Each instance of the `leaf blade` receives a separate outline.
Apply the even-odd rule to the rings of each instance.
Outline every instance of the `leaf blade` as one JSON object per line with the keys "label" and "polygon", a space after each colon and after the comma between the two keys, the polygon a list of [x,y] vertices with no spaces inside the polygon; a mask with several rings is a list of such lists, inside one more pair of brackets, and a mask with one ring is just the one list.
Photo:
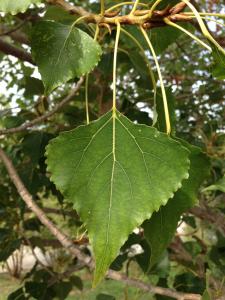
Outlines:
{"label": "leaf blade", "polygon": [[173,198],[169,200],[166,206],[160,208],[160,211],[154,213],[150,219],[144,222],[143,226],[145,234],[146,239],[150,246],[151,250],[151,256],[150,260],[149,269],[155,265],[158,261],[168,245],[172,238],[177,227],[177,225],[181,215],[188,209],[194,206],[197,202],[197,193],[201,183],[203,182],[208,175],[209,171],[209,161],[205,154],[201,152],[200,148],[191,145],[186,142],[180,141],[190,150],[190,158],[191,164],[189,172],[189,178],[183,181],[183,185],[175,194]]}
{"label": "leaf blade", "polygon": [[[47,148],[47,160],[48,168],[52,175],[51,179],[61,191],[66,199],[73,203],[75,208],[86,225],[95,256],[96,266],[94,284],[96,284],[102,279],[111,263],[118,254],[120,248],[134,228],[138,226],[162,205],[166,203],[176,190],[181,187],[181,181],[188,176],[189,161],[188,156],[189,152],[177,142],[170,138],[165,133],[160,133],[154,128],[143,125],[136,125],[118,112],[114,113],[109,112],[98,120],[86,126],[81,126],[74,130],[62,134],[51,142]],[[160,185],[156,184],[158,179],[162,179]],[[180,158],[174,160],[178,153]],[[113,146],[113,135],[116,140]]]}
{"label": "leaf blade", "polygon": [[1,0],[0,3],[0,11],[6,13],[10,13],[14,15],[20,12],[25,12],[29,6],[31,4],[35,4],[40,2],[42,0],[19,0],[15,1],[7,0]]}
{"label": "leaf blade", "polygon": [[48,94],[57,87],[62,84],[73,78],[82,76],[92,70],[97,64],[100,58],[101,53],[101,49],[97,42],[92,39],[88,34],[81,30],[72,26],[65,25],[51,21],[40,21],[34,28],[31,40],[32,54],[42,76],[46,92]]}

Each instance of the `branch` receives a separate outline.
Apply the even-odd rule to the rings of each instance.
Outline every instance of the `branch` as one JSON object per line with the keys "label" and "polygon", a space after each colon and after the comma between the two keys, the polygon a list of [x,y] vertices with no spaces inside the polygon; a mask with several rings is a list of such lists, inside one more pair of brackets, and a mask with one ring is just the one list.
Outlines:
{"label": "branch", "polygon": [[71,252],[71,254],[75,256],[80,260],[86,263],[87,265],[90,264],[90,257],[83,255],[80,251],[66,235],[59,230],[56,226],[45,214],[43,210],[38,207],[33,199],[31,194],[28,191],[21,180],[16,170],[11,161],[7,156],[4,151],[0,148],[0,158],[4,164],[8,172],[9,176],[16,188],[23,201],[25,202],[27,206],[38,218],[43,225],[47,227],[52,234],[57,238],[64,248],[69,249],[67,250]]}
{"label": "branch", "polygon": [[191,294],[178,292],[174,290],[166,288],[153,286],[149,284],[147,284],[142,281],[135,279],[129,278],[123,274],[110,270],[109,269],[108,276],[108,277],[117,281],[121,281],[125,283],[130,286],[132,286],[151,293],[169,297],[180,300],[201,300],[201,295],[195,294]]}
{"label": "branch", "polygon": [[[59,241],[62,245],[65,248],[73,255],[77,257],[81,262],[87,266],[92,269],[94,265],[90,257],[82,253],[74,244],[72,240],[57,228],[55,224],[52,223],[45,214],[44,211],[39,208],[34,201],[31,195],[26,188],[20,178],[16,170],[11,161],[2,149],[0,147],[0,158],[4,164],[8,172],[10,178],[14,184],[18,192],[22,199],[26,204],[29,209],[33,211],[38,218],[49,230]],[[197,294],[189,294],[177,292],[173,290],[166,288],[160,287],[156,287],[138,280],[130,278],[113,270],[108,270],[107,277],[115,280],[125,282],[127,285],[134,286],[142,290],[155,294],[171,297],[175,299],[182,300],[200,300],[201,296]]]}
{"label": "branch", "polygon": [[64,216],[72,217],[78,219],[79,219],[79,217],[75,210],[73,211],[68,211],[68,210],[66,211],[62,209],[53,208],[49,207],[44,207],[43,210],[46,213],[52,214],[56,214]]}
{"label": "branch", "polygon": [[56,104],[54,108],[50,111],[46,113],[41,116],[36,118],[33,120],[29,122],[27,122],[17,127],[15,127],[13,128],[0,130],[0,135],[5,135],[7,134],[20,132],[25,130],[47,119],[53,115],[58,111],[65,105],[72,100],[80,88],[84,80],[84,79],[82,76],[79,81],[77,83],[75,87],[60,103]]}
{"label": "branch", "polygon": [[6,42],[1,38],[0,39],[0,52],[2,52],[6,54],[11,55],[18,58],[19,59],[23,61],[26,61],[34,65],[36,65],[35,64],[32,59],[31,55],[23,50],[16,47]]}
{"label": "branch", "polygon": [[20,24],[13,28],[6,30],[5,30],[0,33],[0,36],[10,35],[10,34],[15,32],[19,30],[23,25],[24,27],[24,25],[27,21],[28,20],[23,20]]}
{"label": "branch", "polygon": [[219,213],[221,212],[214,211],[208,207],[195,207],[191,209],[190,208],[189,212],[202,220],[206,220],[215,226],[220,232],[224,237],[225,235],[225,223],[224,214]]}
{"label": "branch", "polygon": [[192,17],[182,14],[178,14],[183,10],[185,6],[180,4],[179,6],[175,6],[174,9],[167,8],[161,11],[157,10],[150,14],[150,10],[137,10],[131,14],[125,15],[118,15],[120,11],[114,11],[110,14],[106,11],[104,15],[98,14],[90,13],[81,7],[74,6],[63,0],[46,0],[46,2],[53,5],[57,5],[69,13],[83,17],[85,17],[84,20],[87,23],[94,23],[100,26],[115,26],[119,22],[120,24],[133,25],[135,24],[140,26],[141,24],[145,28],[152,28],[156,27],[167,26],[163,20],[164,16],[168,18],[172,17],[174,21],[180,22],[189,21]]}
{"label": "branch", "polygon": [[55,5],[60,7],[67,11],[68,12],[73,15],[77,15],[82,16],[90,15],[91,14],[81,7],[75,6],[74,6],[67,2],[63,0],[46,0],[47,3],[51,5]]}
{"label": "branch", "polygon": [[29,43],[28,36],[17,28],[11,29],[3,24],[0,24],[0,36],[8,35],[9,36],[15,41],[20,43],[23,44],[29,45]]}

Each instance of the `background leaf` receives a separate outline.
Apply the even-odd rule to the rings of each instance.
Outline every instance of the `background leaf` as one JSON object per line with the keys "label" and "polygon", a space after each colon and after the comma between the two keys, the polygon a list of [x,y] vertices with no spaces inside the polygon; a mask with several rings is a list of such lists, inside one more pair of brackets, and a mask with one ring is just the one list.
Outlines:
{"label": "background leaf", "polygon": [[30,4],[34,4],[39,2],[42,0],[14,0],[16,1],[8,0],[1,0],[0,3],[0,10],[1,12],[10,13],[14,15],[20,12],[24,12],[28,8]]}
{"label": "background leaf", "polygon": [[97,64],[100,58],[101,53],[101,49],[97,42],[92,39],[87,33],[77,28],[50,21],[43,21],[35,25],[32,35],[32,54],[41,74],[45,86],[45,90],[47,94],[49,93],[58,86],[73,78],[81,76],[91,71]]}
{"label": "background leaf", "polygon": [[190,152],[190,156],[189,156],[191,164],[189,172],[189,177],[187,180],[183,181],[182,188],[177,191],[172,199],[169,200],[166,206],[161,207],[159,211],[154,213],[150,219],[150,220],[145,221],[143,225],[145,237],[150,245],[151,251],[151,255],[150,262],[149,266],[150,268],[156,264],[162,255],[172,238],[177,227],[178,222],[181,216],[185,211],[193,206],[197,203],[197,193],[199,188],[201,184],[205,179],[209,173],[209,161],[207,157],[201,152],[200,148],[191,145],[186,142],[180,140],[180,142],[188,148]]}
{"label": "background leaf", "polygon": [[203,190],[204,192],[207,191],[217,191],[217,190],[222,192],[225,193],[225,174],[222,178],[212,185],[211,185],[207,187]]}

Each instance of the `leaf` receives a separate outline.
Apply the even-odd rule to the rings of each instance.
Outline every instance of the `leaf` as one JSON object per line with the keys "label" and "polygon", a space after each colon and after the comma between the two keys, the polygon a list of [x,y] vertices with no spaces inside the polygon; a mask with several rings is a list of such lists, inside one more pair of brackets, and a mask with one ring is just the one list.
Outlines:
{"label": "leaf", "polygon": [[33,131],[25,136],[22,142],[22,148],[25,154],[29,156],[31,161],[32,165],[37,165],[39,161],[42,157],[44,157],[45,148],[51,138],[53,138],[53,135],[45,132],[43,131],[41,132],[37,131]]}
{"label": "leaf", "polygon": [[100,294],[99,293],[96,297],[96,300],[115,300],[116,298],[114,296],[103,293]]}
{"label": "leaf", "polygon": [[70,22],[74,22],[74,15],[70,14],[68,14],[68,12],[62,8],[58,6],[51,5],[46,8],[46,12],[43,18],[46,20],[52,20],[58,22],[67,24]]}
{"label": "leaf", "polygon": [[221,80],[225,79],[225,55],[221,53],[217,47],[214,44],[210,43],[210,45],[213,51],[212,50],[212,55],[214,60],[214,64],[212,66],[212,75],[216,78],[220,79]]}
{"label": "leaf", "polygon": [[25,284],[26,295],[27,293],[29,296],[29,298],[47,300],[48,299],[53,299],[53,296],[55,296],[51,289],[48,289],[48,285],[47,287],[46,283],[42,282],[31,281],[27,281]]}
{"label": "leaf", "polygon": [[70,279],[71,284],[81,291],[83,290],[83,283],[80,277],[73,275],[75,276],[71,276]]}
{"label": "leaf", "polygon": [[201,298],[201,300],[212,300],[210,295],[208,291],[206,290],[205,290]]}
{"label": "leaf", "polygon": [[57,299],[62,300],[67,299],[67,298],[73,287],[72,283],[70,282],[63,281],[65,282],[60,282],[56,284],[53,286],[53,290],[54,290],[57,296]]}
{"label": "leaf", "polygon": [[8,295],[7,300],[25,300],[27,299],[24,294],[23,287],[22,287],[18,289]]}
{"label": "leaf", "polygon": [[209,172],[209,161],[205,154],[203,154],[199,148],[191,145],[186,142],[179,140],[185,147],[189,149],[190,154],[189,158],[191,163],[189,173],[189,178],[183,182],[182,188],[177,191],[172,199],[169,200],[166,206],[161,207],[159,211],[153,214],[150,220],[145,221],[143,225],[145,237],[150,245],[151,251],[151,255],[149,267],[150,268],[156,264],[159,260],[172,238],[176,230],[178,222],[182,213],[193,206],[197,203],[197,193],[200,186],[207,176]]}
{"label": "leaf", "polygon": [[33,77],[25,76],[25,82],[24,86],[25,90],[24,92],[24,96],[29,98],[30,97],[35,96],[33,95],[38,95],[43,94],[44,90],[44,87],[42,81],[38,79]]}
{"label": "leaf", "polygon": [[19,239],[15,239],[17,240],[7,241],[4,243],[4,247],[1,249],[0,250],[0,262],[6,261],[15,250],[19,249],[20,246],[22,241]]}
{"label": "leaf", "polygon": [[29,6],[30,4],[34,4],[39,2],[42,0],[18,0],[14,1],[10,0],[0,0],[0,10],[1,12],[10,13],[14,15],[20,12],[25,12]]}
{"label": "leaf", "polygon": [[174,283],[174,287],[175,286],[177,291],[181,291],[187,293],[196,293],[201,294],[204,292],[205,288],[205,282],[204,278],[201,278],[197,276],[191,272],[186,272],[176,276]]}
{"label": "leaf", "polygon": [[209,186],[204,189],[203,188],[203,192],[210,191],[217,191],[217,190],[222,192],[225,193],[225,174],[222,178],[212,185]]}
{"label": "leaf", "polygon": [[137,125],[133,123],[117,111],[113,112],[110,111],[98,120],[87,125],[62,134],[57,138],[52,140],[47,148],[47,161],[48,169],[52,174],[52,180],[60,190],[66,199],[74,204],[74,207],[86,225],[95,256],[96,266],[94,281],[94,286],[102,279],[111,263],[118,254],[120,248],[124,243],[130,233],[162,205],[164,205],[177,189],[181,187],[181,181],[188,176],[189,161],[188,157],[189,152],[177,142],[163,133],[159,133],[156,129],[145,125]]}
{"label": "leaf", "polygon": [[101,53],[101,49],[98,43],[91,38],[87,33],[77,28],[50,21],[43,21],[35,25],[32,34],[31,44],[32,50],[32,54],[41,74],[45,86],[45,90],[47,94],[60,85],[73,78],[81,76],[91,71],[97,64],[100,58]]}

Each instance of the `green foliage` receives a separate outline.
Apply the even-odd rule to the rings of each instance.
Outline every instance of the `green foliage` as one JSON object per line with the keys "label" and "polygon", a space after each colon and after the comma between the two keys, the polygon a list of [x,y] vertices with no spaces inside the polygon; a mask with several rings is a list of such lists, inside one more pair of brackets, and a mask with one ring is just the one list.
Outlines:
{"label": "green foliage", "polygon": [[99,61],[101,53],[101,49],[97,42],[96,42],[85,32],[73,26],[69,26],[50,21],[42,21],[35,26],[32,35],[32,52],[34,59],[38,66],[45,86],[45,91],[47,95],[55,88],[71,79],[81,76],[91,71]]}
{"label": "green foliage", "polygon": [[209,191],[217,191],[217,190],[222,192],[225,193],[225,174],[222,178],[212,185],[211,185],[207,187],[203,190],[204,192]]}
{"label": "green foliage", "polygon": [[92,246],[95,254],[96,266],[94,283],[96,284],[105,274],[110,264],[117,255],[120,248],[134,228],[138,226],[162,205],[164,205],[177,189],[181,187],[182,180],[188,177],[189,162],[188,157],[188,151],[177,142],[153,128],[142,125],[135,125],[117,111],[116,113],[110,112],[98,120],[89,125],[80,127],[70,132],[62,134],[51,142],[47,149],[47,159],[48,169],[52,174],[51,178],[67,200],[71,201],[87,227]]}
{"label": "green foliage", "polygon": [[14,1],[8,0],[1,0],[0,3],[0,10],[1,12],[10,13],[14,15],[20,12],[25,12],[27,8],[28,8],[30,4],[35,4],[40,2],[42,0],[18,0]]}
{"label": "green foliage", "polygon": [[[202,299],[220,299],[225,293],[223,276],[225,271],[224,252],[225,247],[224,216],[225,131],[224,124],[224,52],[203,29],[203,35],[199,34],[199,27],[192,24],[199,22],[188,7],[174,15],[170,15],[172,6],[180,2],[165,0],[158,3],[150,22],[145,22],[144,27],[156,53],[154,60],[138,25],[131,22],[143,19],[154,1],[142,0],[135,15],[130,15],[131,5],[113,0],[104,0],[106,10],[117,4],[105,20],[100,14],[100,2],[78,0],[49,2],[36,0],[24,0],[14,1],[0,0],[1,21],[0,36],[0,131],[24,125],[23,130],[16,129],[14,134],[1,135],[1,146],[10,158],[24,184],[35,202],[60,229],[67,234],[77,248],[95,263],[94,284],[100,283],[95,289],[91,289],[91,276],[78,258],[70,256],[68,249],[64,249],[35,215],[28,210],[2,164],[0,165],[0,262],[6,267],[5,261],[10,257],[7,267],[12,277],[20,278],[11,294],[7,284],[1,284],[3,278],[0,273],[0,290],[5,285],[8,289],[1,299],[39,300],[68,299],[112,299],[147,300],[170,299],[166,296],[153,295],[129,286],[125,283],[109,280],[101,281],[109,268],[146,283],[177,291],[202,294]],[[197,4],[216,41],[223,43],[224,29],[223,20],[213,26],[215,19],[212,14],[218,17],[223,13],[222,5],[211,0],[201,1]],[[38,251],[42,250],[49,264],[44,265],[38,261],[27,271],[21,271],[19,254],[23,248]],[[211,53],[178,29],[165,24],[165,16],[201,39],[206,37],[212,49]],[[127,25],[122,21],[118,52],[114,52],[116,21],[122,15],[129,15]],[[68,97],[79,77],[89,74],[88,85],[83,84],[76,93]],[[159,80],[159,74],[154,61],[158,60],[167,97],[168,116]],[[165,116],[170,118],[171,134],[167,134]],[[180,23],[179,19],[188,16],[192,18]],[[28,64],[27,59],[31,61],[31,54],[35,64]],[[113,72],[117,56],[117,69]],[[178,224],[182,224],[176,232]]]}
{"label": "green foliage", "polygon": [[199,187],[206,178],[209,173],[209,162],[207,158],[201,151],[199,148],[189,145],[185,141],[180,141],[190,152],[189,158],[191,163],[189,173],[189,178],[183,182],[182,186],[175,194],[173,198],[169,200],[166,206],[160,208],[160,210],[156,213],[154,213],[150,220],[145,221],[143,225],[145,237],[149,244],[151,249],[151,255],[149,265],[149,269],[156,264],[162,255],[172,238],[174,234],[177,227],[178,222],[182,214],[190,208],[197,204],[197,195]]}

